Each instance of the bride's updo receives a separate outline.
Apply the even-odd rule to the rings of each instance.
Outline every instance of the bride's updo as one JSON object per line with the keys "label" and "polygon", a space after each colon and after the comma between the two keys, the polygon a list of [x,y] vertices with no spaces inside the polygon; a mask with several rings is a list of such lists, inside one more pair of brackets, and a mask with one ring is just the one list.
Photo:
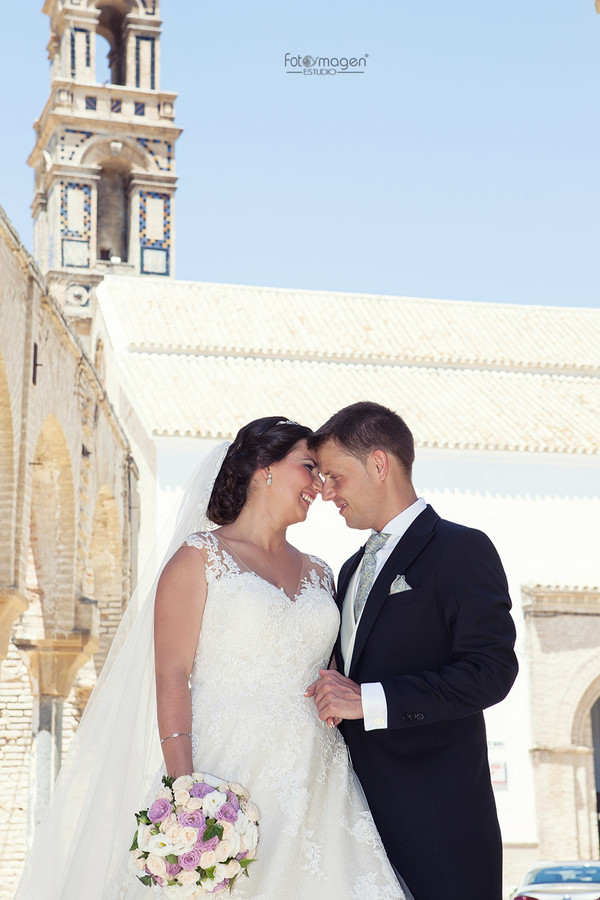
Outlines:
{"label": "bride's updo", "polygon": [[298,441],[308,438],[312,433],[309,428],[279,416],[272,416],[254,420],[241,428],[228,450],[213,487],[207,510],[207,517],[218,526],[233,523],[240,513],[247,499],[249,487],[252,477],[257,470],[281,461],[292,449]]}

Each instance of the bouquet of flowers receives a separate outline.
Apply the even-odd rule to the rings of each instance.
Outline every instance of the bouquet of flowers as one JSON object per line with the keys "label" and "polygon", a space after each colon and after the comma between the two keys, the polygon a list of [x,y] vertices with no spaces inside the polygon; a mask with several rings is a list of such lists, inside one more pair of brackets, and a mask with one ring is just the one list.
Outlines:
{"label": "bouquet of flowers", "polygon": [[149,887],[157,886],[163,889],[163,897],[178,900],[185,898],[200,898],[207,893],[216,893],[232,887],[241,871],[248,877],[248,867],[255,857],[258,840],[258,810],[245,788],[235,782],[227,783],[208,774],[194,773],[174,779],[163,775],[163,786],[148,809],[135,813],[138,825],[130,850],[131,859],[141,882]]}

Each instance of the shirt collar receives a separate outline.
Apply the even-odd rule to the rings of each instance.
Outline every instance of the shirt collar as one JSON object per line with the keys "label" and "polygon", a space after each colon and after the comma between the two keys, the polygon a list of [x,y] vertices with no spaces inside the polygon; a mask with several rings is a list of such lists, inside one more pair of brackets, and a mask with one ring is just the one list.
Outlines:
{"label": "shirt collar", "polygon": [[428,503],[421,497],[391,520],[381,531],[387,533],[395,537],[402,537],[408,528],[421,512],[426,509]]}

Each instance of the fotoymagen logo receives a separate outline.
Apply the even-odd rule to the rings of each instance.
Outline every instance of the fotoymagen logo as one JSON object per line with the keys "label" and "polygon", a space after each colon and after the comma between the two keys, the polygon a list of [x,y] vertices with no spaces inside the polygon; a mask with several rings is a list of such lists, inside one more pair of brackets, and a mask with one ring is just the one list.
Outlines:
{"label": "fotoymagen logo", "polygon": [[308,76],[316,76],[346,74],[364,74],[367,66],[368,52],[360,57],[334,56],[328,57],[286,53],[284,59],[284,66],[286,74],[294,74]]}

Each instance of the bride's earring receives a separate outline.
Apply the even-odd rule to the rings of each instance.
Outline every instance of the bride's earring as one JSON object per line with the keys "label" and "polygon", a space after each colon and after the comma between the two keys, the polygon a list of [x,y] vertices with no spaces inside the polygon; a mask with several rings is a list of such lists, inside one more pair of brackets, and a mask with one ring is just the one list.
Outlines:
{"label": "bride's earring", "polygon": [[269,471],[266,483],[268,485],[266,486],[271,486],[272,482],[272,475],[271,471]]}

